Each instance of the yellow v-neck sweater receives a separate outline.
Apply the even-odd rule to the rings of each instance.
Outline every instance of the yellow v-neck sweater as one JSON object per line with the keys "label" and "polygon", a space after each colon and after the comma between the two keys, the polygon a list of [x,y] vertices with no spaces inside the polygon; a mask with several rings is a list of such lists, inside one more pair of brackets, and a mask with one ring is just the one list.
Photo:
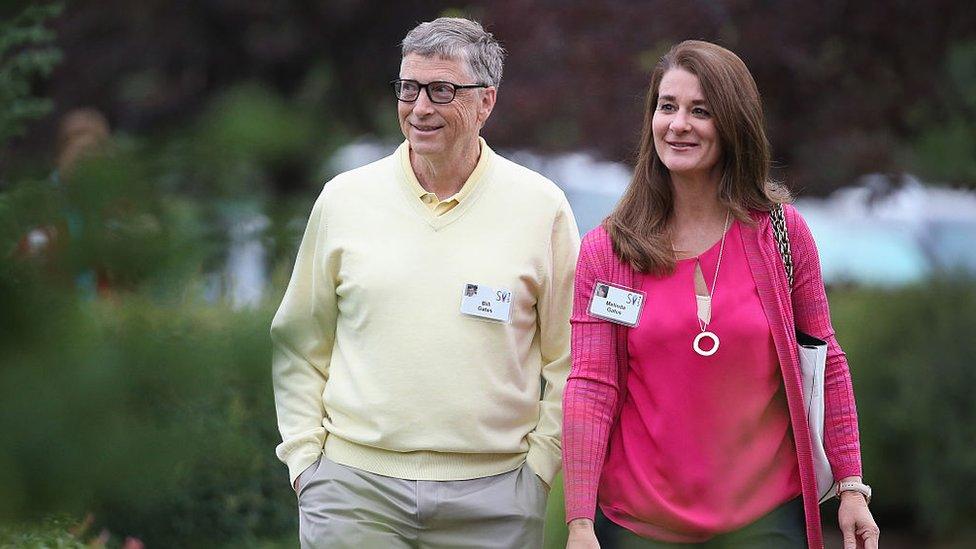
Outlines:
{"label": "yellow v-neck sweater", "polygon": [[[480,159],[453,208],[439,215],[418,197],[406,141],[392,156],[342,174],[327,183],[312,209],[291,280],[270,329],[274,345],[273,378],[279,427],[283,440],[276,453],[288,465],[291,482],[323,452],[333,461],[382,475],[417,480],[457,480],[483,477],[512,470],[525,460],[544,481],[551,483],[561,464],[561,396],[570,365],[570,317],[579,234],[565,195],[545,177],[498,156],[482,141]],[[466,283],[513,291],[511,322],[499,323],[461,315],[460,306]]]}

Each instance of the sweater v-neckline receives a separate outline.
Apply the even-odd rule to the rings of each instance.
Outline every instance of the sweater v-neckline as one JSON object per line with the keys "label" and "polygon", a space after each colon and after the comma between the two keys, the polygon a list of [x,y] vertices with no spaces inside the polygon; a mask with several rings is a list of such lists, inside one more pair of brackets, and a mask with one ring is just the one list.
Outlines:
{"label": "sweater v-neckline", "polygon": [[473,205],[482,194],[488,185],[490,172],[494,169],[494,153],[487,145],[483,139],[479,137],[481,149],[481,156],[475,168],[457,194],[464,194],[463,198],[455,206],[445,213],[438,215],[415,194],[415,187],[420,186],[409,160],[409,141],[404,141],[396,153],[399,166],[400,186],[403,196],[415,212],[435,231],[442,229],[462,217]]}

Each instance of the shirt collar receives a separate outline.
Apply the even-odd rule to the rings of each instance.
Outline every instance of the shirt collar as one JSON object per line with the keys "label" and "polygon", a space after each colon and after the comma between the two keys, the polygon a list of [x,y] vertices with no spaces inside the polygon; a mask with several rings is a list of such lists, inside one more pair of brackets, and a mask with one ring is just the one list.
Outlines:
{"label": "shirt collar", "polygon": [[[478,163],[475,168],[466,180],[459,191],[450,197],[439,199],[435,194],[424,189],[417,178],[410,163],[409,150],[409,141],[405,141],[400,148],[400,154],[401,164],[409,186],[413,195],[422,200],[429,208],[436,209],[439,204],[454,203],[459,204],[471,193],[482,176],[490,163],[490,158],[493,153],[483,138],[478,136],[480,152]],[[424,199],[428,194],[430,198]]]}

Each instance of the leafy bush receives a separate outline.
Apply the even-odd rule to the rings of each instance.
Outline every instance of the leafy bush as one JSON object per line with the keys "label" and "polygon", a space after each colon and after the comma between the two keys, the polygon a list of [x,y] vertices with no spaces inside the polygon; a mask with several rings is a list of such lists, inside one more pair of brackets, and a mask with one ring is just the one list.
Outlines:
{"label": "leafy bush", "polygon": [[0,548],[35,549],[85,549],[89,546],[71,531],[75,525],[68,518],[60,517],[51,517],[38,524],[24,525],[18,525],[14,527],[0,527]]}
{"label": "leafy bush", "polygon": [[976,179],[976,106],[976,39],[952,44],[944,61],[943,77],[938,94],[944,98],[944,107],[940,113],[927,102],[917,108],[912,123],[921,129],[914,143],[914,154],[917,162],[924,174],[930,177],[965,184],[972,188]]}
{"label": "leafy bush", "polygon": [[[0,196],[0,298],[4,314],[0,316],[0,433],[0,520],[34,520],[58,511],[78,516],[94,513],[96,527],[145,540],[150,546],[211,546],[217,543],[277,536],[295,530],[294,496],[273,451],[277,436],[270,382],[270,305],[236,312],[224,301],[203,300],[202,264],[217,246],[213,229],[207,229],[196,203],[164,193],[148,182],[141,156],[121,148],[81,165],[66,188],[44,182],[19,184]],[[34,227],[51,227],[55,238],[38,253],[22,251],[18,240]],[[109,290],[93,294],[77,280],[92,270],[105,276]]]}
{"label": "leafy bush", "polygon": [[51,100],[33,96],[30,89],[34,78],[49,75],[61,58],[61,51],[52,45],[55,34],[44,26],[48,20],[57,16],[63,10],[60,3],[43,5],[31,4],[7,21],[0,21],[0,102],[4,107],[0,109],[0,145],[4,145],[11,138],[21,135],[25,130],[26,123],[47,114],[52,108]]}
{"label": "leafy bush", "polygon": [[221,305],[167,305],[134,296],[112,301],[80,301],[23,283],[13,292],[2,292],[10,305],[10,330],[3,330],[4,366],[0,373],[0,399],[4,404],[0,427],[7,441],[0,450],[0,516],[24,518],[62,511],[81,516],[90,510],[109,531],[139,537],[154,546],[202,546],[225,540],[277,535],[294,527],[294,496],[272,451],[277,438],[269,375],[270,353],[267,332],[271,314],[269,309],[239,313]]}
{"label": "leafy bush", "polygon": [[976,432],[976,367],[976,339],[971,332],[976,324],[976,288],[969,279],[946,279],[927,286],[888,291],[864,289],[831,293],[831,302],[835,328],[851,365],[859,412],[865,478],[876,490],[877,497],[871,504],[883,527],[908,529],[930,538],[947,538],[974,533],[971,517],[976,514]]}

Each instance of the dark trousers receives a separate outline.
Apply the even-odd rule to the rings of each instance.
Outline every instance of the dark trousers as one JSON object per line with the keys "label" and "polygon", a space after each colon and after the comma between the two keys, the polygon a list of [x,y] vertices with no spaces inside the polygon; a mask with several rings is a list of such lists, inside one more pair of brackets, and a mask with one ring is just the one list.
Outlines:
{"label": "dark trousers", "polygon": [[756,521],[738,530],[716,536],[703,543],[692,544],[664,542],[643,538],[608,519],[598,509],[596,523],[597,536],[603,549],[688,549],[692,548],[713,549],[807,549],[805,518],[802,499],[798,497],[782,505]]}

